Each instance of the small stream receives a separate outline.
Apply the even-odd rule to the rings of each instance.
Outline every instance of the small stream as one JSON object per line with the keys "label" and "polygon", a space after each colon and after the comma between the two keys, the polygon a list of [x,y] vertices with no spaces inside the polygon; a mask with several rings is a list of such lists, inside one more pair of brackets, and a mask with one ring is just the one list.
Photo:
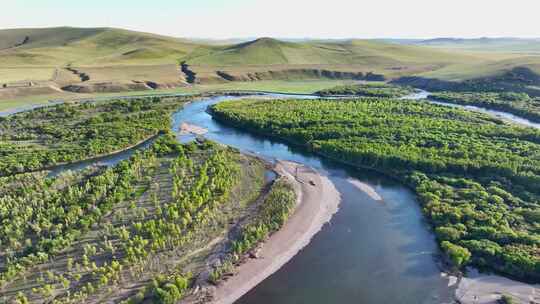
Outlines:
{"label": "small stream", "polygon": [[434,100],[427,98],[431,93],[420,89],[419,92],[410,95],[401,99],[416,100],[420,100],[424,99],[433,104],[441,105],[473,111],[482,113],[487,114],[491,116],[499,118],[502,120],[523,126],[537,128],[535,129],[540,129],[540,123],[536,123],[528,119],[506,112],[488,109],[481,107],[469,105],[461,105],[447,102],[443,102]]}
{"label": "small stream", "polygon": [[156,138],[152,138],[132,148],[116,153],[105,156],[77,162],[66,164],[56,166],[50,170],[49,176],[56,176],[66,171],[79,171],[91,166],[105,166],[109,167],[114,166],[123,160],[128,159],[134,154],[138,151],[146,149],[151,146],[154,142]]}
{"label": "small stream", "polygon": [[[339,211],[308,246],[283,267],[239,300],[237,304],[265,304],[276,303],[287,304],[308,303],[312,304],[341,303],[358,303],[381,304],[393,303],[428,304],[452,303],[454,290],[448,284],[449,280],[442,276],[437,262],[439,251],[433,234],[422,216],[418,201],[414,194],[404,186],[386,177],[368,170],[359,170],[316,156],[301,149],[227,126],[217,122],[205,111],[208,107],[221,101],[237,99],[242,97],[217,96],[190,103],[173,115],[172,131],[177,131],[184,122],[208,129],[206,138],[270,159],[290,160],[310,166],[329,177],[340,193],[342,200]],[[66,170],[78,170],[94,164],[113,165],[129,157],[138,150],[147,148],[153,141],[149,141],[135,148],[113,155],[79,163],[57,167],[52,174],[57,174]],[[530,127],[540,128],[540,124],[502,112],[473,107],[429,101],[438,104],[478,111]],[[374,190],[383,200],[376,199],[356,186],[359,182]],[[405,99],[425,99],[429,93],[422,91]],[[191,135],[178,136],[180,143],[194,139]],[[273,97],[288,98],[293,96],[269,94]],[[316,98],[307,94],[304,98]]]}

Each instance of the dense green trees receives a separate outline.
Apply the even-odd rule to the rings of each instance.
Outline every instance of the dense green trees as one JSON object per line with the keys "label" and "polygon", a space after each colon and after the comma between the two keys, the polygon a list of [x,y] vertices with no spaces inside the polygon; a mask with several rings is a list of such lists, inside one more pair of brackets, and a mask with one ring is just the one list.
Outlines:
{"label": "dense green trees", "polygon": [[446,92],[431,93],[430,98],[440,101],[465,105],[470,105],[482,107],[489,109],[503,111],[527,118],[536,122],[540,122],[540,98],[534,98],[525,93],[503,92],[499,93],[495,92]]}
{"label": "dense green trees", "polygon": [[458,267],[460,267],[466,264],[469,260],[471,256],[471,254],[469,250],[458,245],[456,245],[448,241],[442,241],[441,246],[443,250],[448,256],[452,262],[452,263]]}
{"label": "dense green trees", "polygon": [[370,97],[382,97],[397,98],[405,96],[415,92],[415,90],[411,87],[399,86],[390,84],[382,83],[366,83],[364,84],[352,85],[348,85],[340,86],[319,91],[315,93],[320,96],[353,95],[357,96]]}
{"label": "dense green trees", "polygon": [[73,177],[53,178],[47,178],[37,173],[32,173],[1,178],[0,183],[2,193],[0,197],[0,241],[3,245],[0,251],[0,260],[3,265],[0,275],[0,287],[35,264],[46,262],[51,255],[59,252],[71,244],[84,233],[89,231],[93,225],[99,221],[105,213],[112,209],[114,205],[135,195],[134,182],[142,178],[141,171],[151,158],[156,157],[151,152],[135,154],[129,161],[123,161],[113,168],[90,169],[90,172]]}
{"label": "dense green trees", "polygon": [[467,263],[490,268],[517,278],[540,282],[540,241],[538,215],[540,204],[540,131],[507,125],[496,119],[480,114],[421,102],[368,98],[353,100],[278,100],[266,101],[248,100],[220,103],[211,109],[216,119],[250,130],[274,136],[306,147],[320,154],[358,166],[372,168],[396,177],[417,190],[424,212],[432,224],[444,250],[458,267]]}
{"label": "dense green trees", "polygon": [[[118,293],[120,284],[137,284],[137,294],[127,302],[177,303],[191,287],[191,276],[185,274],[179,262],[193,253],[194,263],[200,263],[198,249],[205,246],[207,242],[223,234],[229,225],[240,218],[250,202],[256,200],[264,180],[264,165],[259,161],[240,155],[237,151],[206,141],[180,145],[170,131],[171,115],[187,98],[151,99],[121,100],[99,103],[66,104],[19,114],[0,119],[0,302],[26,303],[31,302],[76,303],[105,300],[110,295]],[[76,161],[126,148],[159,133],[160,135],[149,148],[137,152],[129,159],[109,168],[97,165],[78,172],[69,172],[53,177],[41,169],[60,163]]]}
{"label": "dense green trees", "polygon": [[129,101],[123,100],[99,103],[64,104],[38,109],[9,116],[0,121],[0,176],[37,170],[60,163],[72,162],[105,154],[124,149],[170,128],[170,114],[180,106],[188,98],[143,98]]}
{"label": "dense green trees", "polygon": [[[248,183],[242,195],[235,192],[244,174],[239,163],[241,158],[238,152],[210,142],[200,142],[181,145],[171,133],[158,138],[150,148],[136,153],[129,159],[111,168],[91,168],[79,173],[71,173],[57,177],[46,177],[46,173],[29,173],[0,178],[0,240],[3,244],[0,248],[0,290],[13,292],[10,300],[29,299],[48,301],[54,296],[54,303],[77,303],[98,299],[120,285],[131,281],[154,281],[128,302],[176,303],[191,286],[191,275],[184,275],[181,268],[162,266],[158,263],[173,263],[204,245],[200,243],[204,238],[222,234],[224,228],[239,211],[232,208],[245,208],[244,195],[252,197],[251,191],[257,192],[256,183]],[[19,286],[32,286],[31,291]]]}

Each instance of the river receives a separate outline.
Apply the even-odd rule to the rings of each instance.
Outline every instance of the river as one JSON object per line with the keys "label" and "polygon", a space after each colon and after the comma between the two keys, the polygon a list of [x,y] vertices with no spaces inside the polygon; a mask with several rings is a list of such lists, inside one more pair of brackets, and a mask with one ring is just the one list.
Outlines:
{"label": "river", "polygon": [[[449,280],[442,276],[437,264],[438,249],[433,236],[423,218],[416,196],[404,186],[376,173],[365,170],[358,170],[323,159],[294,147],[224,125],[212,119],[206,112],[207,107],[232,97],[215,97],[192,103],[174,115],[173,130],[177,131],[182,121],[207,129],[206,138],[272,159],[289,160],[305,164],[328,176],[340,193],[342,200],[339,211],[308,246],[283,267],[239,300],[236,304],[305,303],[319,304],[328,303],[367,303],[372,304],[395,303],[449,303],[453,301],[453,288],[448,286]],[[480,108],[456,105],[427,100],[428,102],[480,112],[528,127],[540,128],[540,125],[508,113]],[[422,91],[404,99],[426,99],[428,92]],[[192,136],[178,136],[181,141],[191,140]]]}
{"label": "river", "polygon": [[[423,218],[415,195],[407,188],[381,175],[365,170],[356,170],[328,161],[287,145],[223,125],[213,120],[206,110],[208,106],[232,98],[228,97],[215,97],[192,103],[174,115],[173,130],[177,131],[182,121],[207,129],[206,138],[272,159],[290,160],[311,166],[329,177],[339,191],[342,199],[340,210],[307,247],[282,268],[237,302],[242,303],[370,303],[374,304],[391,303],[438,303],[451,302],[452,292],[448,287],[448,279],[441,277],[437,262],[438,249],[433,236]],[[377,193],[380,198],[364,191],[357,185],[359,181]],[[180,141],[190,140],[193,136],[179,136]]]}
{"label": "river", "polygon": [[495,117],[499,118],[504,121],[523,126],[535,128],[540,130],[540,123],[536,123],[528,119],[506,112],[494,110],[489,109],[481,107],[469,105],[463,105],[446,102],[437,101],[427,98],[431,93],[423,90],[418,90],[418,92],[407,96],[401,99],[408,100],[420,100],[424,99],[430,103],[464,109],[466,110],[483,113]]}
{"label": "river", "polygon": [[[218,123],[206,111],[207,107],[224,100],[239,98],[221,96],[203,99],[189,104],[173,115],[173,130],[177,131],[184,122],[207,129],[206,138],[270,159],[290,160],[310,166],[329,177],[341,194],[340,210],[307,247],[283,267],[239,300],[237,304],[302,303],[367,303],[372,304],[395,303],[425,304],[432,303],[451,303],[453,298],[453,289],[448,287],[449,280],[441,275],[437,262],[439,251],[433,235],[423,217],[414,193],[402,185],[382,175],[366,170],[358,170],[315,156],[300,149]],[[540,125],[507,113],[472,107],[444,104],[482,112],[525,125],[540,128]],[[146,143],[137,148],[97,160],[101,164],[112,165],[130,156],[135,150],[147,147],[151,143]],[[58,168],[55,173],[68,169],[78,169],[96,163],[94,160]],[[407,99],[424,99],[428,93],[422,92],[411,96]],[[183,142],[193,139],[189,134],[177,138]],[[275,97],[288,97],[285,95],[271,95]]]}

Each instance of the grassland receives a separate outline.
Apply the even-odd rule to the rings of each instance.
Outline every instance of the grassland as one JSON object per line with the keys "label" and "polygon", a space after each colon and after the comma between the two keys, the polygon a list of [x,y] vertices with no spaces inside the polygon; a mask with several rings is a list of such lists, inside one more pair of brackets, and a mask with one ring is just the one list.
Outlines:
{"label": "grassland", "polygon": [[419,74],[419,76],[452,81],[461,81],[482,78],[486,78],[500,76],[513,69],[519,67],[525,67],[540,75],[540,55],[538,56],[513,56],[510,58],[506,58],[489,62],[485,62],[469,64],[459,64],[445,67],[440,69]]}
{"label": "grassland", "polygon": [[[4,30],[0,31],[0,38],[3,48],[0,58],[0,62],[4,66],[27,66],[36,65],[63,66],[68,64],[85,66],[86,65],[96,66],[123,64],[159,64],[174,63],[178,58],[186,55],[199,46],[195,44],[179,39],[151,34],[108,28],[91,28],[87,29],[75,28],[49,28],[47,29],[32,29]],[[25,39],[27,36],[29,41],[17,47],[10,48]]]}
{"label": "grassland", "polygon": [[353,64],[371,66],[389,66],[402,63],[437,64],[458,62],[471,59],[464,55],[431,50],[412,46],[402,46],[371,41],[355,40],[337,43],[327,42],[311,42],[301,43],[285,42],[269,38],[263,38],[231,46],[215,47],[209,51],[192,53],[183,59],[193,65],[227,66],[258,65],[302,65],[311,64],[338,65]]}
{"label": "grassland", "polygon": [[448,38],[440,38],[436,39],[408,42],[404,43],[443,49],[452,49],[479,52],[492,52],[505,53],[528,54],[540,54],[540,39],[510,38],[484,38],[470,39]]}
{"label": "grassland", "polygon": [[[521,86],[540,86],[540,63],[537,42],[526,40],[457,42],[452,40],[444,40],[416,45],[408,45],[372,40],[323,41],[311,40],[299,42],[291,42],[268,38],[257,39],[252,41],[222,45],[196,40],[192,41],[146,33],[109,28],[64,28],[0,30],[0,85],[9,87],[0,89],[0,100],[30,99],[36,96],[61,96],[62,90],[78,94],[113,93],[136,91],[161,90],[192,86],[189,82],[202,86],[261,81],[348,80],[391,80],[412,76],[455,82],[485,79],[489,83],[501,84],[522,82]],[[194,74],[191,80],[180,69],[180,62],[185,62]],[[530,73],[508,78],[515,68],[526,68]],[[517,90],[526,91],[531,94],[540,94],[534,90],[513,87]],[[460,42],[464,45],[481,45],[483,47],[459,48]],[[33,87],[16,87],[31,80]],[[186,88],[185,91],[202,90],[198,88]]]}
{"label": "grassland", "polygon": [[359,84],[353,85],[339,86],[328,89],[323,90],[316,92],[316,94],[323,97],[330,96],[352,96],[375,97],[398,98],[406,96],[411,94],[415,92],[414,88],[398,86],[382,83],[367,83],[365,84]]}
{"label": "grassland", "polygon": [[[112,92],[150,89],[147,84],[163,89],[187,85],[185,76],[180,71],[179,62],[187,62],[196,74],[196,83],[205,85],[235,81],[330,79],[356,79],[371,73],[390,79],[398,77],[432,72],[443,69],[450,69],[454,66],[489,65],[512,55],[466,53],[414,46],[400,45],[371,40],[287,42],[269,38],[263,38],[238,44],[220,45],[111,28],[50,28],[43,29],[0,30],[0,64],[2,68],[0,82],[8,85],[31,80],[36,82],[36,86],[57,90],[67,87],[78,92]],[[0,90],[0,98],[7,96],[14,98],[41,95],[30,89],[8,90]],[[72,72],[83,73],[89,78],[82,79]]]}
{"label": "grassland", "polygon": [[[450,65],[486,61],[482,56],[476,56],[463,53],[449,52],[412,46],[405,46],[365,40],[354,40],[342,42],[320,42],[314,41],[299,43],[285,42],[269,38],[264,38],[231,46],[222,46],[196,51],[182,59],[188,62],[204,81],[217,81],[216,71],[220,71],[230,75],[236,80],[256,80],[260,77],[264,78],[279,77],[283,78],[310,77],[309,72],[314,70],[319,71],[362,73],[375,73],[390,79],[392,78],[435,70]],[[339,75],[343,77],[351,76]]]}
{"label": "grassland", "polygon": [[0,68],[0,79],[5,83],[13,83],[25,81],[44,81],[51,80],[54,75],[55,69],[50,67],[42,67],[44,68],[36,67],[30,67],[26,68]]}

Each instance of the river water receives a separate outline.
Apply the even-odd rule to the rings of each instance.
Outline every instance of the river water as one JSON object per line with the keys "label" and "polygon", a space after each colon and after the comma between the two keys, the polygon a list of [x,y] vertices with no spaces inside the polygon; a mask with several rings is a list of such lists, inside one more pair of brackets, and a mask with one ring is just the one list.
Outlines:
{"label": "river water", "polygon": [[[184,122],[208,129],[206,138],[272,159],[290,160],[311,166],[329,177],[340,193],[342,199],[340,210],[307,247],[282,268],[237,302],[262,304],[269,303],[370,303],[374,304],[391,303],[439,303],[450,302],[452,295],[447,279],[442,277],[436,263],[438,251],[433,235],[424,221],[414,194],[407,188],[381,175],[363,170],[355,170],[317,157],[299,149],[217,123],[206,111],[207,107],[231,97],[215,97],[192,103],[174,115],[174,131]],[[351,181],[362,182],[371,187],[382,197],[382,202],[367,194],[354,185]],[[189,136],[179,136],[180,141],[193,139]]]}
{"label": "river water", "polygon": [[[224,125],[214,120],[206,111],[207,107],[232,97],[216,97],[193,103],[174,115],[173,130],[177,131],[182,121],[207,129],[206,138],[269,158],[288,160],[305,164],[328,176],[340,193],[342,200],[339,211],[308,246],[283,267],[239,300],[237,304],[356,303],[378,304],[389,303],[449,303],[453,301],[453,288],[448,287],[449,280],[442,276],[437,264],[438,249],[433,234],[423,219],[416,196],[404,186],[376,173],[365,170],[357,170],[321,158],[294,147]],[[508,113],[480,108],[449,104],[428,100],[433,103],[476,111],[529,127],[540,128],[540,125]],[[382,200],[367,194],[355,186],[358,181],[375,190]],[[404,99],[425,99],[429,93],[422,91]],[[191,136],[180,136],[181,141],[192,140]]]}
{"label": "river water", "polygon": [[419,100],[424,99],[430,103],[435,104],[453,107],[482,113],[487,114],[491,116],[499,118],[502,120],[513,123],[518,125],[540,129],[540,123],[536,123],[528,119],[506,112],[488,109],[476,106],[468,105],[462,105],[445,102],[438,101],[427,98],[431,94],[427,91],[419,90],[418,92],[405,97],[403,99],[415,100]]}
{"label": "river water", "polygon": [[[184,122],[208,129],[207,138],[270,159],[290,160],[310,166],[329,177],[341,194],[340,210],[326,226],[314,238],[311,243],[281,269],[239,300],[237,304],[304,303],[318,304],[329,303],[363,303],[372,304],[401,303],[406,304],[451,303],[454,291],[448,287],[448,279],[442,276],[437,264],[438,249],[434,237],[423,219],[416,196],[404,186],[382,175],[366,170],[358,170],[315,156],[300,149],[218,123],[206,111],[207,107],[225,100],[239,98],[222,96],[204,99],[187,105],[173,116],[173,130],[177,131]],[[113,165],[128,157],[138,149],[145,149],[150,142],[128,151],[95,160],[59,167],[54,173],[70,169],[75,170],[94,164]],[[444,104],[482,112],[539,129],[540,125],[507,113],[472,107]],[[361,190],[358,182],[375,191],[382,199]],[[424,99],[428,93],[422,92],[408,97],[408,99]],[[180,142],[192,140],[192,136],[177,136]],[[273,97],[289,97],[284,95],[273,95]]]}

